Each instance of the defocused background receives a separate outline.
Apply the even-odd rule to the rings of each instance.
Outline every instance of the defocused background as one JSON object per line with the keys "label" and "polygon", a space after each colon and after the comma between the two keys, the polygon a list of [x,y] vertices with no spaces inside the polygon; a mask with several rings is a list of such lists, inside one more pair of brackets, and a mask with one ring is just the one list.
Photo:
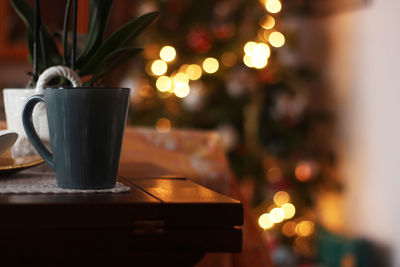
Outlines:
{"label": "defocused background", "polygon": [[[108,31],[113,31],[131,18],[150,11],[160,10],[160,18],[139,38],[138,46],[144,48],[143,53],[134,60],[115,71],[103,84],[132,88],[129,125],[155,127],[162,134],[177,128],[209,129],[219,131],[243,200],[250,205],[261,238],[266,245],[260,253],[268,254],[276,266],[400,266],[400,210],[396,207],[400,202],[397,153],[400,149],[400,124],[397,101],[400,97],[400,88],[398,84],[400,35],[398,30],[400,2],[396,0],[220,0],[216,1],[152,0],[118,0],[113,4]],[[24,88],[31,77],[26,72],[31,71],[25,40],[25,28],[7,1],[0,1],[0,88]],[[42,0],[42,19],[53,34],[61,32],[65,1]],[[88,23],[89,1],[79,0],[78,28],[80,44],[84,44]],[[1,106],[0,119],[4,120],[3,104]]]}

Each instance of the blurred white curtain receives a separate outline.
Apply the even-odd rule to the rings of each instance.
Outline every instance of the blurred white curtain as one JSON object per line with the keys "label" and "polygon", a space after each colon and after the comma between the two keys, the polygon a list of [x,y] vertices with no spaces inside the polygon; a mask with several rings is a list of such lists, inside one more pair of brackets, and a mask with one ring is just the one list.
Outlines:
{"label": "blurred white curtain", "polygon": [[369,238],[389,248],[393,257],[392,266],[400,266],[400,79],[400,0],[373,0],[371,5],[362,10],[356,12],[338,15],[329,20],[329,26],[332,39],[330,58],[328,65],[328,76],[333,86],[332,90],[337,98],[340,134],[342,143],[341,162],[343,181],[345,186],[344,203],[344,226],[348,233]]}

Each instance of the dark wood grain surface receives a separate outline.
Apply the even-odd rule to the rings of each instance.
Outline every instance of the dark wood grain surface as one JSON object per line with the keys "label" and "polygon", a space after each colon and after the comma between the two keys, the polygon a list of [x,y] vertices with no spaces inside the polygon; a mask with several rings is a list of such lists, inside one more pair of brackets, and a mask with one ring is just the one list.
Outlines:
{"label": "dark wood grain surface", "polygon": [[[71,194],[14,194],[0,195],[0,256],[8,266],[50,266],[55,263],[59,266],[80,266],[77,262],[89,267],[95,262],[99,267],[106,263],[121,266],[134,256],[137,266],[191,266],[207,252],[240,252],[242,243],[242,232],[240,228],[243,222],[243,212],[241,202],[208,189],[182,177],[164,174],[164,176],[152,178],[150,165],[141,168],[149,172],[145,178],[140,178],[137,173],[129,177],[119,177],[119,181],[131,187],[130,192],[121,193]],[[148,255],[160,255],[150,259]],[[162,174],[158,169],[157,174]]]}

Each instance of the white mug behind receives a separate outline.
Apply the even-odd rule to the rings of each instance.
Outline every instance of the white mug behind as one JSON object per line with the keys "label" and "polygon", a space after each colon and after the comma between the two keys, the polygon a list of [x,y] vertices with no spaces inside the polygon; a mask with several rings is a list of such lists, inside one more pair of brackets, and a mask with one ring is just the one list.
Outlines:
{"label": "white mug behind", "polygon": [[[25,103],[29,97],[37,93],[35,89],[17,88],[7,88],[3,90],[4,104],[7,124],[7,128],[19,134],[17,140],[11,149],[11,153],[12,157],[19,157],[38,154],[35,149],[34,149],[26,135],[22,123],[22,111]],[[49,143],[49,133],[47,121],[46,110],[44,104],[40,103],[41,105],[36,105],[33,115],[33,122],[38,133],[44,143]]]}
{"label": "white mug behind", "polygon": [[[33,89],[29,89],[7,88],[3,90],[4,103],[6,116],[7,125],[8,129],[18,133],[18,138],[11,150],[12,157],[19,157],[31,155],[36,155],[37,153],[26,135],[22,122],[22,112],[26,101],[33,95],[42,94],[45,86],[52,78],[59,77],[64,77],[70,81],[74,87],[81,86],[82,84],[78,75],[72,70],[64,66],[53,66],[46,70],[40,75],[35,88]],[[50,138],[45,105],[43,103],[39,103],[34,107],[32,119],[34,126],[39,136],[48,149],[51,150],[50,143]]]}

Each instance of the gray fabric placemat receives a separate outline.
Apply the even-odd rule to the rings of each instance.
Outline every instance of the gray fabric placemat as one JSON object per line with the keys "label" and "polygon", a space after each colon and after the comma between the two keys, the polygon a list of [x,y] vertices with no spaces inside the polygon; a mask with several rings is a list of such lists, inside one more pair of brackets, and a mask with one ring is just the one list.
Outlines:
{"label": "gray fabric placemat", "polygon": [[71,189],[64,189],[57,186],[55,174],[51,172],[25,171],[10,176],[0,177],[0,194],[73,194],[80,193],[78,194],[86,193],[84,194],[97,193],[119,193],[126,192],[130,191],[130,187],[118,182],[114,188],[106,189],[87,190]]}

